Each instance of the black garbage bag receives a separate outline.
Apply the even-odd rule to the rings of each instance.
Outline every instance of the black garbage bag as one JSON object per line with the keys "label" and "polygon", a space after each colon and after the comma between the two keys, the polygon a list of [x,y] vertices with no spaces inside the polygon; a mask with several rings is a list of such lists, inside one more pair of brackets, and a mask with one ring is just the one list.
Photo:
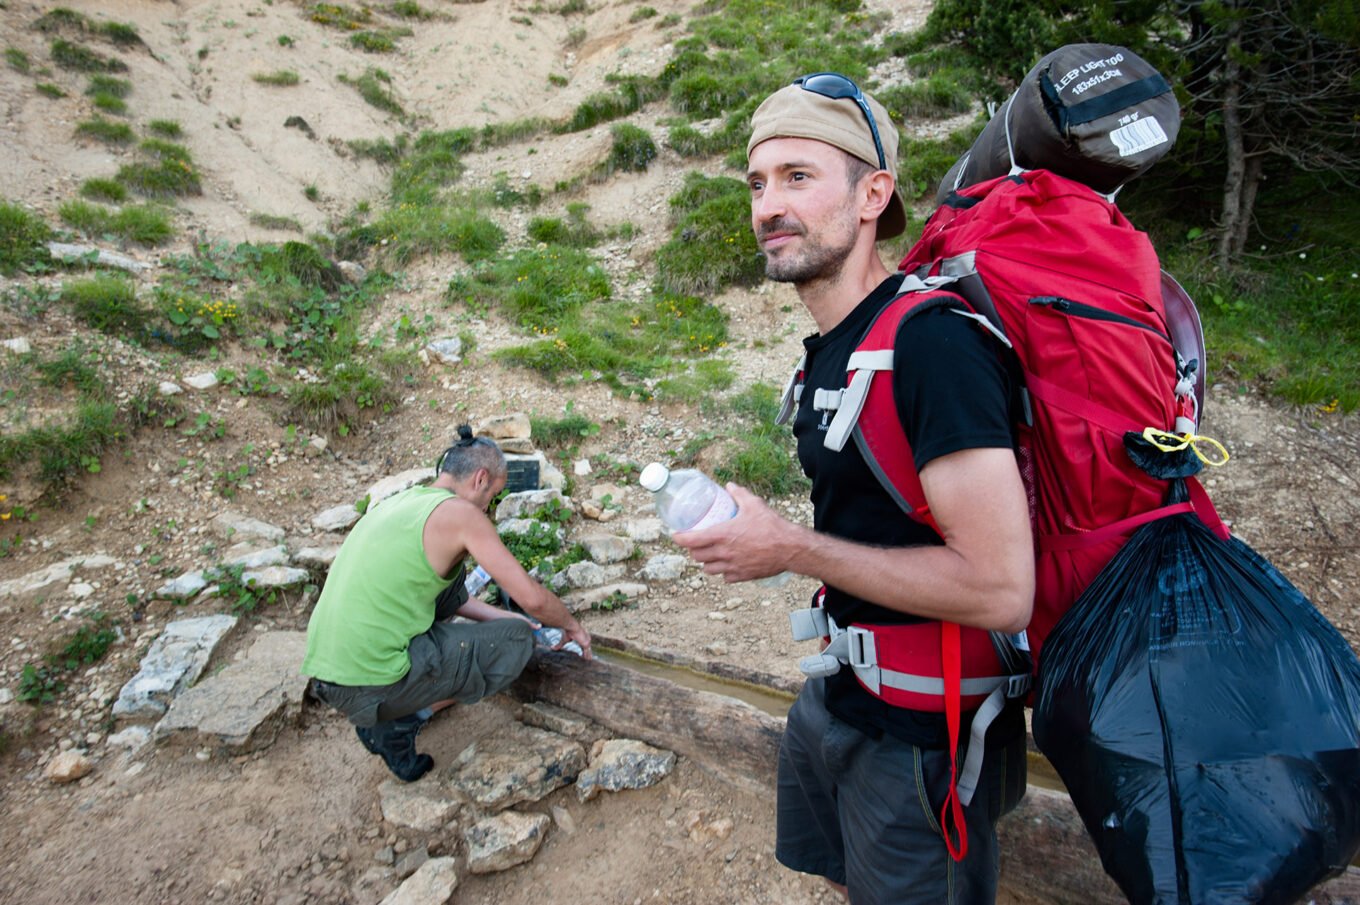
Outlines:
{"label": "black garbage bag", "polygon": [[1360,663],[1340,634],[1272,565],[1238,539],[1220,540],[1193,515],[1177,515],[1143,525],[1055,627],[1044,648],[1034,708],[1033,735],[1067,787],[1108,872],[1132,903],[1290,903],[1320,881],[1344,869],[1360,849]]}

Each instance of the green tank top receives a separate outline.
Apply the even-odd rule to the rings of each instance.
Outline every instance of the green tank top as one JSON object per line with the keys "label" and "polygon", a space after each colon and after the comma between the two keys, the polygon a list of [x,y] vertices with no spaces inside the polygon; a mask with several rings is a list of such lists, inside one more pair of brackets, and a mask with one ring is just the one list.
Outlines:
{"label": "green tank top", "polygon": [[429,630],[434,620],[436,596],[453,582],[438,575],[429,564],[422,544],[423,527],[435,507],[454,496],[447,489],[419,486],[398,493],[372,508],[352,529],[330,569],[324,588],[308,622],[306,655],[300,672],[325,681],[346,686],[387,685],[400,680],[410,670],[409,640]]}

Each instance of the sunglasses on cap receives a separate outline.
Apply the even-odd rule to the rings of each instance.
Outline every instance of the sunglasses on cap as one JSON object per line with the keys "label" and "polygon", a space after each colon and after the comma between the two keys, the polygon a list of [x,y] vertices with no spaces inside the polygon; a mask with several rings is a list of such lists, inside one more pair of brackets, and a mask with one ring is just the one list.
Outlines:
{"label": "sunglasses on cap", "polygon": [[797,85],[806,90],[830,99],[852,99],[860,108],[869,126],[877,154],[879,170],[886,169],[885,157],[878,129],[864,94],[854,81],[843,75],[832,72],[821,72],[807,75],[794,80],[792,84]]}

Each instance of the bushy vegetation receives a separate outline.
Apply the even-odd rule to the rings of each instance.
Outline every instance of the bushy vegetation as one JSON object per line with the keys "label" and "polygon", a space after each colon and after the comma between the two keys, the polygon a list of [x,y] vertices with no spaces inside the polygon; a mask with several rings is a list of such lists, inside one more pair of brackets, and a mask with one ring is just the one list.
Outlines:
{"label": "bushy vegetation", "polygon": [[0,201],[0,274],[10,275],[47,261],[50,257],[46,245],[52,234],[51,229],[41,217],[17,205]]}
{"label": "bushy vegetation", "polygon": [[673,225],[672,238],[657,252],[657,280],[663,290],[680,295],[711,295],[730,285],[753,285],[763,278],[764,268],[751,230],[749,192],[744,182],[730,177],[709,177],[691,172],[686,178],[684,188],[670,199]]}

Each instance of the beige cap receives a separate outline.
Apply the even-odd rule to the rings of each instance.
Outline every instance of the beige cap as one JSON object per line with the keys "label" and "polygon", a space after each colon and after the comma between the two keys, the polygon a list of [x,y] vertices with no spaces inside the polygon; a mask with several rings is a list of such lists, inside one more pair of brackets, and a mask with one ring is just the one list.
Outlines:
{"label": "beige cap", "polygon": [[[747,146],[747,155],[761,142],[778,137],[810,139],[825,142],[877,167],[878,155],[869,125],[862,109],[851,97],[834,99],[804,88],[794,83],[770,95],[752,115],[752,133]],[[865,99],[874,117],[882,146],[886,170],[897,177],[898,134],[883,106],[866,94]],[[902,234],[906,225],[905,206],[895,186],[893,195],[878,221],[876,239],[883,240]]]}

